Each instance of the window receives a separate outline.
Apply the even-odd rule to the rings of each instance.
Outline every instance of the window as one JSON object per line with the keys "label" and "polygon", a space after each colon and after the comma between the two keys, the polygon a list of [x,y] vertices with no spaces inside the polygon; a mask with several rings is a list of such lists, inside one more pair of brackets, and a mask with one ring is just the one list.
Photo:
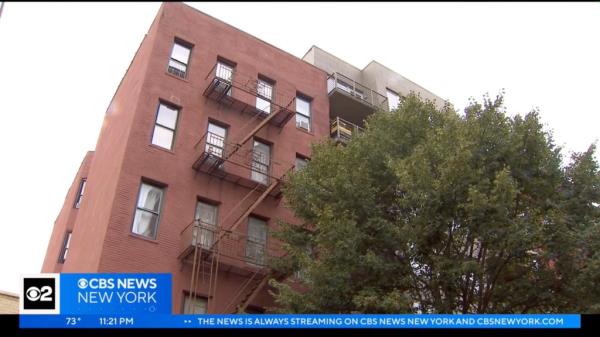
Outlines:
{"label": "window", "polygon": [[311,106],[310,100],[300,96],[296,96],[296,126],[305,130],[310,131],[311,127],[311,113],[310,104]]}
{"label": "window", "polygon": [[[216,77],[220,79],[225,81],[230,84],[232,83],[234,68],[234,66],[230,64],[226,63],[222,61],[218,61],[217,63],[216,70]],[[229,87],[229,88],[226,95],[231,96],[231,87]]]}
{"label": "window", "polygon": [[264,220],[257,218],[253,217],[249,217],[248,228],[248,236],[246,248],[246,256],[249,262],[260,265],[264,265],[266,262],[266,252],[267,230],[267,224]]}
{"label": "window", "polygon": [[271,103],[273,91],[273,83],[262,79],[258,79],[257,84],[257,91],[256,108],[268,114],[271,112]]}
{"label": "window", "polygon": [[155,239],[156,236],[160,213],[163,194],[163,189],[159,187],[146,183],[142,183],[140,188],[134,219],[132,230],[133,233]]}
{"label": "window", "polygon": [[195,220],[199,221],[198,230],[193,233],[193,245],[199,245],[203,248],[207,249],[211,249],[214,242],[214,237],[217,230],[217,206],[200,201],[198,201],[195,214]]}
{"label": "window", "polygon": [[308,159],[302,156],[298,155],[296,155],[295,168],[296,171],[299,171],[305,168],[308,163]]}
{"label": "window", "polygon": [[271,150],[270,145],[254,140],[252,155],[251,169],[251,179],[266,185],[269,183],[270,161],[270,156]]}
{"label": "window", "polygon": [[60,254],[59,259],[59,263],[64,263],[66,260],[70,244],[70,243],[72,232],[68,230],[63,241],[63,245]]}
{"label": "window", "polygon": [[207,298],[203,297],[196,297],[192,298],[189,294],[185,294],[184,303],[183,314],[207,314]]}
{"label": "window", "polygon": [[80,208],[80,207],[85,190],[86,184],[86,178],[83,178],[80,183],[79,190],[74,207],[76,208]]}
{"label": "window", "polygon": [[224,154],[225,141],[227,132],[227,129],[211,122],[208,122],[208,130],[206,140],[206,145],[205,150],[206,152],[221,158],[223,158]]}
{"label": "window", "polygon": [[400,96],[395,92],[389,89],[387,89],[387,94],[389,110],[391,111],[396,110],[400,102]]}
{"label": "window", "polygon": [[159,103],[156,121],[152,138],[152,144],[159,146],[163,148],[171,150],[173,146],[174,137],[178,116],[178,109],[170,106],[163,103]]}
{"label": "window", "polygon": [[186,78],[188,64],[191,52],[191,47],[180,42],[175,41],[173,46],[167,70],[169,73],[182,78]]}

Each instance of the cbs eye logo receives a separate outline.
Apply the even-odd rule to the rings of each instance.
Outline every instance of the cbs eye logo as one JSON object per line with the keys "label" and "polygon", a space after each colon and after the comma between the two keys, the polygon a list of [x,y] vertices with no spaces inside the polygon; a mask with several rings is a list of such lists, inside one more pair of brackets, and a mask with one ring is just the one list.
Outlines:
{"label": "cbs eye logo", "polygon": [[53,295],[52,297],[53,291],[53,287],[49,286],[42,286],[41,289],[32,285],[31,287],[27,288],[26,293],[26,297],[29,302],[33,302],[40,301],[50,302],[54,300]]}
{"label": "cbs eye logo", "polygon": [[58,313],[59,309],[58,302],[59,297],[58,290],[58,274],[41,274],[34,276],[25,276],[22,280],[21,308],[21,313],[37,313],[41,314]]}

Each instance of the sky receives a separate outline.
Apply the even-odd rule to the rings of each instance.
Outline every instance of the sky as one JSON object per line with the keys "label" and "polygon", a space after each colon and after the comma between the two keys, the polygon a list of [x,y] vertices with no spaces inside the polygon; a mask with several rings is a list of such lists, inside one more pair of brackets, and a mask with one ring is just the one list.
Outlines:
{"label": "sky", "polygon": [[[600,111],[596,101],[600,92],[600,3],[258,3],[187,3],[192,6],[299,57],[314,44],[360,68],[376,60],[445,99],[462,112],[470,96],[480,100],[485,92],[494,96],[504,88],[506,109],[510,115],[524,114],[537,107],[544,122],[567,158],[571,151],[585,151],[590,144],[600,138]],[[158,10],[161,3],[6,3],[0,19],[0,168],[4,191],[0,196],[0,290],[19,293],[20,274],[40,272],[52,227],[86,151],[94,150],[106,109],[119,83]]]}

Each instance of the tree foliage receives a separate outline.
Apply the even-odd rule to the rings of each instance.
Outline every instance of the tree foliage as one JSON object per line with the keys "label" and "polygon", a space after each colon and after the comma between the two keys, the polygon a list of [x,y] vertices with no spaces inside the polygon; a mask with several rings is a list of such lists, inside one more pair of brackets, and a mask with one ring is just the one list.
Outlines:
{"label": "tree foliage", "polygon": [[537,110],[522,116],[508,117],[503,106],[503,96],[485,97],[482,103],[472,101],[461,116],[447,106],[438,110],[433,103],[411,93],[393,113],[379,112],[368,118],[365,132],[343,147],[328,141],[313,146],[312,159],[305,169],[292,175],[284,191],[288,204],[306,225],[281,224],[282,230],[273,234],[282,241],[287,254],[273,262],[273,269],[288,275],[300,271],[294,282],[273,282],[275,298],[282,312],[307,313],[401,313],[420,312],[443,313],[506,313],[582,311],[600,312],[600,261],[600,176],[593,145],[584,153],[574,154],[568,166],[562,167],[561,149],[554,144],[551,134],[544,130]]}

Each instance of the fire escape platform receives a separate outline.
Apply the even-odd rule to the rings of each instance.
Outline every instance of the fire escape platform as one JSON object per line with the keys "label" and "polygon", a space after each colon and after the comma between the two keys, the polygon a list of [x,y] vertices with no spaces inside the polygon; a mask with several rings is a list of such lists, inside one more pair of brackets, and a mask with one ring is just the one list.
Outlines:
{"label": "fire escape platform", "polygon": [[[219,260],[219,270],[225,272],[231,272],[243,276],[248,276],[252,274],[266,275],[268,272],[266,265],[269,257],[275,256],[275,251],[267,246],[264,247],[265,257],[260,261],[254,260],[247,256],[247,235],[236,231],[228,231],[224,229],[218,229],[200,224],[195,220],[181,232],[181,242],[179,258],[185,265],[192,265],[194,260],[194,254],[196,254],[196,264],[202,263],[206,266],[209,266],[214,258]],[[201,237],[215,239],[219,237],[218,242],[202,241]]]}
{"label": "fire escape platform", "polygon": [[[207,151],[203,151],[192,166],[194,170],[205,173],[223,180],[251,189],[255,189],[260,192],[265,191],[269,186],[261,182],[254,180],[249,176],[245,176],[227,169],[225,165],[236,167],[241,167],[246,172],[252,169],[244,163],[234,162],[231,158],[225,159]],[[276,187],[270,191],[269,196],[276,198],[280,198],[282,195],[282,184],[278,183]],[[278,178],[268,175],[267,175],[270,182],[279,180]]]}
{"label": "fire escape platform", "polygon": [[277,95],[271,100],[268,108],[262,109],[256,107],[256,97],[260,97],[257,88],[257,80],[236,72],[231,75],[231,80],[222,78],[216,74],[210,75],[210,80],[202,95],[224,106],[226,106],[233,110],[239,111],[260,119],[270,118],[268,124],[281,128],[295,115],[294,106],[295,97],[291,97],[282,95]]}

